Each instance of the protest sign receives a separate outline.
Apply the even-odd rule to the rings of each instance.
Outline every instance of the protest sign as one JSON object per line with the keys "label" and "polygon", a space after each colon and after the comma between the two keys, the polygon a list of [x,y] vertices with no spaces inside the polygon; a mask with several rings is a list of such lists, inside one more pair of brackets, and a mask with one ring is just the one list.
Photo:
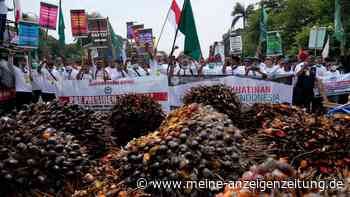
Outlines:
{"label": "protest sign", "polygon": [[145,53],[147,50],[147,44],[149,49],[153,49],[153,34],[152,29],[142,29],[138,31],[139,37],[139,45],[141,49],[140,51],[141,53]]}
{"label": "protest sign", "polygon": [[169,94],[169,89],[166,76],[155,77],[151,76],[146,77],[107,81],[89,81],[85,80],[81,81],[67,81],[69,80],[61,81],[58,85],[58,97],[61,102],[66,102],[70,104],[77,104],[94,110],[101,111],[110,110],[115,103],[118,95],[133,94],[140,94],[147,95],[153,98],[160,103],[165,111],[170,111]]}
{"label": "protest sign", "polygon": [[35,23],[25,22],[21,21],[19,24],[18,30],[19,34],[18,46],[24,48],[38,48],[39,44],[39,25]]}
{"label": "protest sign", "polygon": [[71,24],[73,37],[78,38],[87,37],[88,35],[88,31],[87,16],[85,12],[85,10],[71,10]]}
{"label": "protest sign", "polygon": [[40,18],[39,22],[40,26],[45,28],[47,29],[56,30],[57,20],[58,10],[58,6],[42,2],[40,4]]}
{"label": "protest sign", "polygon": [[132,28],[134,24],[133,22],[127,22],[127,39],[133,39],[133,28]]}
{"label": "protest sign", "polygon": [[309,49],[319,49],[319,50],[323,49],[325,39],[326,35],[326,28],[324,27],[315,27],[317,28],[312,28],[310,32],[309,41]]}
{"label": "protest sign", "polygon": [[269,56],[276,56],[283,55],[282,46],[282,41],[280,33],[276,31],[272,31],[267,33],[267,48],[266,55]]}
{"label": "protest sign", "polygon": [[144,29],[144,25],[142,24],[140,25],[134,25],[132,26],[133,34],[133,38],[138,45],[139,43],[139,30]]}
{"label": "protest sign", "polygon": [[231,54],[239,55],[242,54],[242,48],[243,50],[242,41],[242,37],[240,36],[231,36],[230,39],[230,50]]}
{"label": "protest sign", "polygon": [[108,48],[108,22],[106,18],[89,18],[88,21],[88,30],[91,35],[93,42],[92,46],[89,48]]}
{"label": "protest sign", "polygon": [[[325,91],[327,96],[338,95],[340,95],[345,94],[350,92],[350,74],[343,74],[345,75],[340,75],[327,77],[322,79],[324,85]],[[316,93],[317,95],[320,93]]]}

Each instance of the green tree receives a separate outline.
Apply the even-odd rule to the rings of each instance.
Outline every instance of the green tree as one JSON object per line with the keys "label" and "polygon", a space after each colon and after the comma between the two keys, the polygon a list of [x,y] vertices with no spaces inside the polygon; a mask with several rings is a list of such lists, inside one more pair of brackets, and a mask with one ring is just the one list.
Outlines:
{"label": "green tree", "polygon": [[246,8],[241,4],[240,3],[236,3],[233,10],[231,14],[231,16],[233,16],[232,24],[231,25],[231,29],[233,30],[235,26],[240,19],[243,19],[243,29],[247,26],[247,22],[249,15],[253,12],[254,8],[254,5],[250,5]]}

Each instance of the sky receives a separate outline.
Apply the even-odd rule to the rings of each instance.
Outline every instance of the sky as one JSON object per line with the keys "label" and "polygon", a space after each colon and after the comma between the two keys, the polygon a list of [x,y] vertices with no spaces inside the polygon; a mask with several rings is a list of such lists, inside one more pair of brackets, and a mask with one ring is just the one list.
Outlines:
{"label": "sky", "polygon": [[[74,41],[71,33],[70,24],[70,9],[85,9],[88,13],[97,12],[106,17],[108,17],[116,33],[126,38],[126,22],[133,21],[144,24],[146,28],[152,28],[154,35],[158,38],[160,33],[172,0],[62,0],[62,5],[64,13],[66,29],[66,42],[70,43]],[[209,50],[209,46],[216,41],[222,41],[222,35],[230,28],[232,18],[231,13],[236,2],[240,2],[246,6],[259,0],[191,0],[193,10],[202,51],[204,56],[207,57]],[[167,21],[163,35],[159,43],[158,50],[162,50],[167,52],[171,51],[171,47],[175,36],[175,28]],[[40,0],[21,0],[22,12],[29,13],[39,16]],[[181,35],[175,44],[181,48],[183,47],[183,37]],[[58,5],[59,0],[42,0],[42,1]],[[6,0],[9,7],[12,7],[12,0]],[[57,37],[57,32],[50,31],[51,34]]]}

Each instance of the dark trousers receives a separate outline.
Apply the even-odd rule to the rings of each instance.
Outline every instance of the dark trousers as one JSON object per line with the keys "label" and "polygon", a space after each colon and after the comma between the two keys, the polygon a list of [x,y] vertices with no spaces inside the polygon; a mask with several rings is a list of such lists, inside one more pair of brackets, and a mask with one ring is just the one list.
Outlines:
{"label": "dark trousers", "polygon": [[4,38],[4,34],[6,29],[6,25],[7,15],[5,14],[0,14],[0,44],[3,44]]}
{"label": "dark trousers", "polygon": [[33,93],[33,97],[32,101],[33,103],[37,103],[39,101],[41,94],[42,96],[42,91],[40,90],[34,90]]}
{"label": "dark trousers", "polygon": [[16,92],[16,109],[19,110],[20,110],[23,105],[30,104],[32,102],[32,98],[33,98],[32,92]]}
{"label": "dark trousers", "polygon": [[42,93],[42,98],[44,102],[48,102],[52,101],[56,99],[56,95],[53,93]]}
{"label": "dark trousers", "polygon": [[311,88],[310,90],[295,86],[293,90],[293,105],[303,108],[305,108],[309,111],[311,111],[311,104],[314,99],[314,96],[313,91]]}

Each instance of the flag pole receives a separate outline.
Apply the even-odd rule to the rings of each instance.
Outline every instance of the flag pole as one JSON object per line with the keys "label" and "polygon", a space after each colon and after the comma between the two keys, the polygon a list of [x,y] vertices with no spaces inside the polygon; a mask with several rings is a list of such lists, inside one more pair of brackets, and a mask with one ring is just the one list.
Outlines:
{"label": "flag pole", "polygon": [[170,5],[165,19],[160,33],[155,47],[155,51],[157,51],[158,46],[164,31],[166,23],[170,13],[171,9],[171,5]]}
{"label": "flag pole", "polygon": [[172,58],[175,48],[176,41],[179,29],[179,24],[176,29],[175,37],[173,43],[170,55],[169,54],[169,59],[170,61],[168,65],[167,72],[169,76],[170,74],[170,76],[174,73],[168,73],[171,71],[169,70],[173,65],[174,67],[173,62],[176,60],[172,60]]}
{"label": "flag pole", "polygon": [[181,23],[182,14],[186,5],[186,1],[188,0],[185,0],[180,14],[180,22],[177,27],[176,30],[175,37],[173,43],[171,52],[169,56],[170,61],[171,60],[168,65],[167,72],[169,76],[170,74],[170,76],[174,73],[169,73],[170,66],[171,68],[173,65],[172,57],[175,49],[176,40],[178,35],[179,29],[179,27]]}

